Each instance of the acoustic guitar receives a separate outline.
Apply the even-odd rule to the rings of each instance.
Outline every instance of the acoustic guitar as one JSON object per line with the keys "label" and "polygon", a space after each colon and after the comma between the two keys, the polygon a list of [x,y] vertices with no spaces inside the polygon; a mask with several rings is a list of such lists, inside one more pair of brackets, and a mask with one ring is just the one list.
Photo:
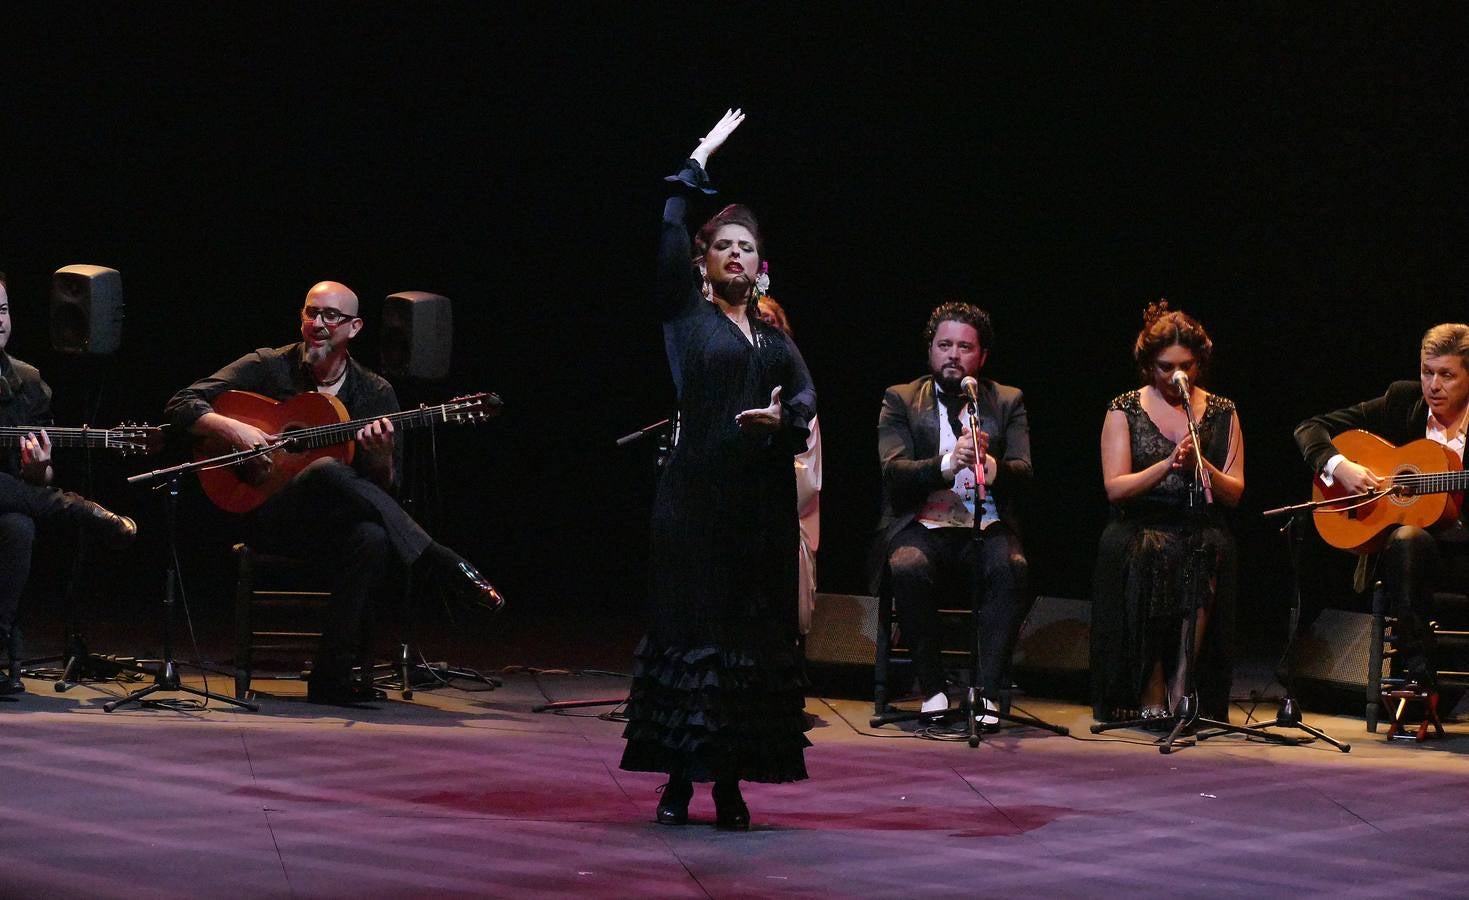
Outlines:
{"label": "acoustic guitar", "polygon": [[[254,510],[314,460],[331,457],[350,465],[355,451],[355,435],[362,427],[381,418],[390,419],[396,431],[441,424],[466,424],[486,421],[499,413],[503,402],[496,394],[482,393],[460,397],[443,404],[419,407],[386,415],[353,420],[337,397],[319,392],[306,392],[280,402],[256,393],[228,390],[213,400],[214,411],[281,437],[274,449],[252,460],[199,470],[199,479],[205,495],[219,508],[240,514]],[[205,439],[195,447],[195,460],[206,460],[232,454],[235,449],[213,439]]]}
{"label": "acoustic guitar", "polygon": [[[1469,485],[1469,475],[1454,452],[1431,439],[1418,439],[1400,447],[1364,430],[1350,430],[1333,437],[1333,444],[1349,459],[1387,478],[1389,484],[1379,496],[1328,504],[1314,510],[1314,520],[1320,536],[1331,546],[1359,553],[1374,552],[1386,543],[1388,530],[1397,525],[1411,525],[1426,529],[1452,521],[1459,516],[1462,493]],[[1339,484],[1324,486],[1319,473],[1313,480],[1313,498],[1317,500],[1348,496]]]}
{"label": "acoustic guitar", "polygon": [[[151,454],[160,450],[163,440],[162,429],[156,426],[121,425],[108,429],[92,428],[88,426],[76,427],[44,427],[53,447],[92,448],[119,452],[125,455],[139,453]],[[2,426],[0,430],[0,447],[19,447],[27,433],[37,434],[43,429],[38,426]]]}

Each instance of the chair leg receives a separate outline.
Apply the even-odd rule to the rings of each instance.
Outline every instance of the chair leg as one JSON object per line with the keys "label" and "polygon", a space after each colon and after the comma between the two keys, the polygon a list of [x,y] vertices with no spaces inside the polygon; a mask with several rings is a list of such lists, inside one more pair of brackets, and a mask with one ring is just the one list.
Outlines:
{"label": "chair leg", "polygon": [[239,559],[239,571],[236,588],[235,605],[235,698],[244,699],[248,696],[251,679],[252,653],[251,608],[254,590],[254,566],[253,551],[241,543],[234,548]]}
{"label": "chair leg", "polygon": [[1368,733],[1376,734],[1382,709],[1382,683],[1381,676],[1383,661],[1383,643],[1386,638],[1386,598],[1383,583],[1378,580],[1373,589],[1371,637],[1369,641],[1369,658],[1366,677],[1365,697],[1366,701],[1365,718]]}
{"label": "chair leg", "polygon": [[889,711],[889,682],[893,610],[893,602],[886,572],[884,572],[879,593],[876,633],[876,653],[874,669],[874,715],[883,715]]}

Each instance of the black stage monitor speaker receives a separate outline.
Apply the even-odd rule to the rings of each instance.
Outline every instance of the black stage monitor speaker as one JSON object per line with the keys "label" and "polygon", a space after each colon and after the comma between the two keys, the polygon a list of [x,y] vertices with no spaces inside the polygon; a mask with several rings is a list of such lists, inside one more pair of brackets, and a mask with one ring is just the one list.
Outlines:
{"label": "black stage monitor speaker", "polygon": [[407,291],[388,295],[384,304],[381,344],[381,358],[384,372],[391,377],[403,377],[420,381],[433,381],[445,378],[449,373],[452,343],[452,325],[451,300],[441,295],[417,291]]}
{"label": "black stage monitor speaker", "polygon": [[1373,637],[1371,614],[1326,608],[1322,610],[1308,628],[1299,635],[1292,648],[1290,660],[1295,680],[1313,682],[1326,687],[1349,690],[1356,698],[1360,698],[1367,685],[1367,671],[1371,641]]}
{"label": "black stage monitor speaker", "polygon": [[57,270],[53,275],[50,297],[50,333],[52,347],[57,351],[71,353],[109,354],[119,349],[123,317],[123,298],[120,272],[114,269],[91,265],[69,265]]}
{"label": "black stage monitor speaker", "polygon": [[1038,595],[1021,628],[1012,660],[1012,669],[1052,673],[1067,673],[1086,672],[1089,668],[1089,651],[1091,602],[1084,600]]}
{"label": "black stage monitor speaker", "polygon": [[1021,627],[1011,662],[1011,680],[1031,694],[1083,701],[1088,696],[1091,601],[1038,595]]}
{"label": "black stage monitor speaker", "polygon": [[817,592],[811,625],[805,644],[808,672],[814,690],[817,695],[871,700],[876,647],[878,601],[875,597],[824,593]]}
{"label": "black stage monitor speaker", "polygon": [[815,597],[810,631],[806,639],[806,657],[810,662],[872,667],[876,655],[877,599],[871,596],[818,593]]}

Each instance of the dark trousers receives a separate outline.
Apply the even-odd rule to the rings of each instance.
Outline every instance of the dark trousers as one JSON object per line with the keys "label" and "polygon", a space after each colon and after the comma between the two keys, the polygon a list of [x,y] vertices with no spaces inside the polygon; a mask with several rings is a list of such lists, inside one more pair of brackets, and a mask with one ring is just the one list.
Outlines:
{"label": "dark trousers", "polygon": [[8,473],[0,473],[0,629],[8,630],[14,625],[19,601],[29,576],[32,550],[37,524],[71,520],[82,521],[90,514],[91,503],[79,495],[54,488],[32,485]]}
{"label": "dark trousers", "polygon": [[1435,535],[1417,527],[1400,526],[1392,533],[1378,560],[1378,577],[1383,583],[1392,615],[1398,619],[1395,629],[1398,657],[1404,669],[1415,676],[1430,675],[1434,668],[1434,639],[1429,623],[1435,616],[1433,593],[1437,590],[1469,591],[1469,534],[1461,528],[1450,528]]}
{"label": "dark trousers", "polygon": [[397,585],[432,540],[389,494],[345,464],[333,459],[321,459],[311,464],[255,511],[250,540],[251,546],[266,552],[309,560],[332,574],[332,598],[323,631],[316,670],[327,678],[344,679],[354,663],[366,661],[374,594],[386,585]]}
{"label": "dark trousers", "polygon": [[1003,680],[1020,624],[1029,606],[1027,591],[1027,564],[1019,537],[1003,523],[995,523],[984,531],[977,558],[970,528],[927,529],[915,521],[898,532],[889,545],[888,562],[892,594],[903,634],[912,655],[919,685],[925,697],[944,690],[945,680],[941,659],[941,629],[938,608],[970,608],[971,578],[981,579],[983,599],[979,612],[980,681],[987,696],[993,697],[1004,685]]}

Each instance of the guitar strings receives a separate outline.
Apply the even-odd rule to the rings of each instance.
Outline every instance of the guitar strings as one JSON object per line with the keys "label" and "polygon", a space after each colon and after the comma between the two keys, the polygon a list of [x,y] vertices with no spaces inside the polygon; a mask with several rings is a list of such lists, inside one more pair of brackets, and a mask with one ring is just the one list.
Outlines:
{"label": "guitar strings", "polygon": [[[308,427],[287,433],[282,443],[303,443],[309,446],[319,441],[323,444],[332,444],[341,442],[341,432],[349,432],[378,419],[374,418],[347,422],[340,422]],[[473,397],[428,407],[421,407],[389,414],[380,418],[387,418],[393,422],[410,422],[417,416],[422,420],[412,424],[425,424],[432,419],[446,419],[449,415],[461,412],[465,409],[472,410],[484,406],[483,397]]]}

